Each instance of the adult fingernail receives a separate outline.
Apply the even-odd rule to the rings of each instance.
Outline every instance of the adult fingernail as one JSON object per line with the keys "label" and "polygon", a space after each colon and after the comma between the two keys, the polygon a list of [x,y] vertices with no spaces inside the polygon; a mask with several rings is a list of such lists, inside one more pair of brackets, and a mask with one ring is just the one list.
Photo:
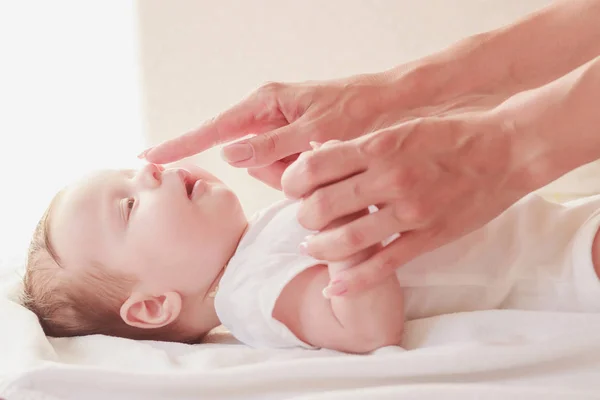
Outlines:
{"label": "adult fingernail", "polygon": [[154,147],[150,147],[140,153],[137,157],[140,159],[142,159],[146,157],[147,155]]}
{"label": "adult fingernail", "polygon": [[300,243],[298,249],[299,247],[299,252],[304,255],[308,254],[308,247],[307,242],[304,241]]}
{"label": "adult fingernail", "polygon": [[249,143],[236,143],[223,148],[222,153],[222,157],[228,162],[240,162],[250,160],[254,155],[254,151],[252,147]]}
{"label": "adult fingernail", "polygon": [[332,282],[331,281],[329,285],[323,289],[322,293],[324,297],[329,299],[329,298],[342,295],[347,292],[347,285],[342,281],[337,280]]}
{"label": "adult fingernail", "polygon": [[314,141],[310,141],[309,143],[313,150],[318,149],[320,146],[321,148],[321,143]]}

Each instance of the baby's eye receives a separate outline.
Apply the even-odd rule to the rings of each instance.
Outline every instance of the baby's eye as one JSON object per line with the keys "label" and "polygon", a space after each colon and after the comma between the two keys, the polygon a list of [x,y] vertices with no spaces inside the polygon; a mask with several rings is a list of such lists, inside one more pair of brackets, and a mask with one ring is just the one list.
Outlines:
{"label": "baby's eye", "polygon": [[126,198],[128,199],[123,199],[121,202],[121,209],[125,220],[129,220],[130,215],[135,204],[135,199],[133,198]]}

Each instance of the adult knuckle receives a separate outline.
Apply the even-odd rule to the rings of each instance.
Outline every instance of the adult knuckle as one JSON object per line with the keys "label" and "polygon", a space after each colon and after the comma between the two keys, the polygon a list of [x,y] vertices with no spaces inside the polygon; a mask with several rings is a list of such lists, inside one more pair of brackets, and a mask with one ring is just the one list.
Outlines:
{"label": "adult knuckle", "polygon": [[360,149],[365,155],[376,158],[382,158],[386,156],[398,146],[398,138],[397,136],[386,131],[378,131],[367,137],[361,144]]}
{"label": "adult knuckle", "polygon": [[315,153],[305,156],[302,162],[304,165],[304,172],[305,178],[309,184],[313,184],[317,181],[319,173],[321,169],[321,164],[318,156],[317,158]]}
{"label": "adult knuckle", "polygon": [[394,170],[390,172],[389,177],[388,184],[391,189],[398,195],[403,196],[410,192],[412,188],[416,185],[418,179],[417,179],[416,175],[412,169],[407,167],[401,167]]}
{"label": "adult knuckle", "polygon": [[343,230],[342,231],[340,237],[340,244],[347,247],[352,248],[357,248],[363,245],[365,241],[365,237],[364,233],[360,231],[355,229],[348,228]]}
{"label": "adult knuckle", "polygon": [[285,86],[285,84],[280,82],[273,81],[269,81],[261,85],[257,91],[257,93],[264,95],[273,95],[279,93]]}
{"label": "adult knuckle", "polygon": [[420,226],[429,218],[429,211],[428,207],[424,202],[414,199],[409,201],[396,203],[394,206],[393,216],[395,217],[396,221],[403,225],[407,224],[412,227]]}
{"label": "adult knuckle", "polygon": [[263,148],[266,154],[268,154],[274,152],[278,147],[279,139],[280,139],[277,133],[271,132],[267,132],[263,134]]}
{"label": "adult knuckle", "polygon": [[413,201],[407,211],[408,221],[414,224],[420,225],[424,223],[428,219],[429,215],[429,209],[425,202],[421,201]]}
{"label": "adult knuckle", "polygon": [[269,82],[264,84],[255,91],[252,96],[258,100],[263,106],[262,113],[272,118],[279,115],[280,111],[280,104],[283,93],[287,85],[279,82]]}
{"label": "adult knuckle", "polygon": [[332,204],[330,199],[326,192],[322,190],[318,190],[311,196],[314,207],[315,219],[319,220],[332,211]]}

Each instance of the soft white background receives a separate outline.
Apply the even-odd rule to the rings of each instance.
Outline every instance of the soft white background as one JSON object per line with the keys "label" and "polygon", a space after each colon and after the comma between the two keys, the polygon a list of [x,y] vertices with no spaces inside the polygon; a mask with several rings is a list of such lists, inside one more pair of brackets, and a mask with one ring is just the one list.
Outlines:
{"label": "soft white background", "polygon": [[0,264],[0,272],[10,269],[22,262],[31,232],[55,192],[65,184],[92,169],[131,164],[143,143],[141,132],[140,89],[135,9],[132,2],[120,0],[97,1],[64,0],[48,1],[19,0],[15,1],[0,1]]}
{"label": "soft white background", "polygon": [[[66,183],[94,168],[137,165],[135,156],[142,148],[186,131],[239,100],[263,82],[271,80],[295,81],[329,78],[383,69],[440,49],[465,36],[500,26],[547,4],[551,0],[302,0],[220,0],[141,0],[136,3],[124,0],[88,1],[65,0],[49,1],[20,0],[0,2],[0,244],[0,268],[9,269],[22,261],[30,233],[55,191]],[[247,177],[244,171],[235,170],[218,160],[218,149],[193,158],[229,183],[238,192],[246,211],[250,213],[282,196]],[[591,183],[580,179],[569,190],[588,192]]]}

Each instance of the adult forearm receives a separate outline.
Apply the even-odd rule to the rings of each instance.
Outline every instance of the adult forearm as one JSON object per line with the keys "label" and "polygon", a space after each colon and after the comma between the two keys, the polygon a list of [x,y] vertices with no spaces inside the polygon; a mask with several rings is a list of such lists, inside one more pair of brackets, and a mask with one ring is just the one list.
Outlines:
{"label": "adult forearm", "polygon": [[491,113],[513,132],[514,140],[511,165],[513,171],[514,183],[526,185],[530,191],[545,185],[578,167],[600,158],[600,56],[566,75],[542,87],[516,94]]}
{"label": "adult forearm", "polygon": [[430,105],[444,102],[456,97],[476,93],[505,93],[509,95],[545,84],[556,79],[592,59],[600,53],[600,0],[567,0],[557,2],[510,25],[467,38],[440,52],[384,73],[395,85],[398,92],[415,91],[415,106]]}

